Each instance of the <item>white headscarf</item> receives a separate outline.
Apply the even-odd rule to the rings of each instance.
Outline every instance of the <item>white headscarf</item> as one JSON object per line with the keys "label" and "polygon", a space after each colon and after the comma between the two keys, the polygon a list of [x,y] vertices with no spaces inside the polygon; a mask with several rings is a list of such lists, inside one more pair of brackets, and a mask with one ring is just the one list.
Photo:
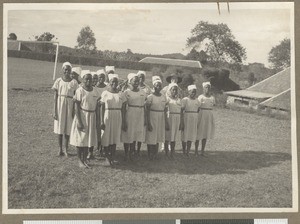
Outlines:
{"label": "white headscarf", "polygon": [[70,66],[72,69],[72,66],[70,62],[64,62],[62,66],[62,68],[63,70],[65,66]]}
{"label": "white headscarf", "polygon": [[162,81],[160,77],[158,76],[153,76],[152,79],[152,84],[155,85],[155,83],[159,82],[162,83]]}
{"label": "white headscarf", "polygon": [[108,74],[108,78],[110,82],[113,78],[119,78],[118,74]]}
{"label": "white headscarf", "polygon": [[114,71],[115,73],[115,67],[113,66],[106,66],[105,69],[106,73],[111,72],[109,71]]}
{"label": "white headscarf", "polygon": [[127,77],[128,78],[128,82],[132,81],[131,80],[132,78],[133,80],[133,78],[138,76],[138,74],[134,73],[129,73]]}
{"label": "white headscarf", "polygon": [[146,72],[141,70],[137,72],[137,75],[144,74],[144,76],[146,76]]}
{"label": "white headscarf", "polygon": [[79,75],[81,75],[81,71],[82,71],[81,67],[73,67],[72,70],[72,72],[74,72]]}
{"label": "white headscarf", "polygon": [[178,88],[178,84],[176,83],[171,83],[168,85],[168,89],[169,91],[172,87],[177,86]]}
{"label": "white headscarf", "polygon": [[82,70],[80,75],[82,79],[83,78],[84,78],[85,75],[90,74],[91,74],[91,71],[89,70]]}
{"label": "white headscarf", "polygon": [[203,82],[202,84],[203,88],[208,85],[211,86],[211,83],[209,82]]}
{"label": "white headscarf", "polygon": [[195,89],[197,89],[196,85],[190,85],[186,88],[188,88],[188,91]]}
{"label": "white headscarf", "polygon": [[105,73],[104,69],[101,69],[97,71],[97,75],[100,76],[102,74],[106,75],[105,74]]}

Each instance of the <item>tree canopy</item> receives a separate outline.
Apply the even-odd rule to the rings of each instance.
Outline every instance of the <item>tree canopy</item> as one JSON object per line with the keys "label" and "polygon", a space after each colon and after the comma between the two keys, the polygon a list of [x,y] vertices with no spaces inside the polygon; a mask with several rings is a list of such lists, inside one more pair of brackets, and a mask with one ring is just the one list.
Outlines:
{"label": "tree canopy", "polygon": [[284,38],[277,46],[273,47],[269,53],[268,61],[271,63],[271,67],[277,71],[283,70],[284,69],[290,66],[290,59],[291,55],[290,50],[290,39]]}
{"label": "tree canopy", "polygon": [[204,52],[207,57],[207,61],[228,63],[231,64],[241,64],[246,58],[246,51],[244,47],[236,40],[231,31],[226,24],[221,23],[219,24],[211,24],[205,21],[201,21],[191,30],[191,36],[187,40],[187,47],[192,48],[191,54],[195,56],[195,50],[197,49]]}
{"label": "tree canopy", "polygon": [[78,44],[75,48],[81,49],[85,51],[85,53],[92,52],[90,51],[95,51],[97,50],[96,45],[96,41],[95,36],[93,32],[89,26],[85,26],[87,27],[83,27],[79,33],[79,34],[77,38],[77,42]]}
{"label": "tree canopy", "polygon": [[49,32],[44,32],[44,33],[40,35],[36,35],[35,38],[37,41],[52,41],[55,36],[56,35],[54,35]]}

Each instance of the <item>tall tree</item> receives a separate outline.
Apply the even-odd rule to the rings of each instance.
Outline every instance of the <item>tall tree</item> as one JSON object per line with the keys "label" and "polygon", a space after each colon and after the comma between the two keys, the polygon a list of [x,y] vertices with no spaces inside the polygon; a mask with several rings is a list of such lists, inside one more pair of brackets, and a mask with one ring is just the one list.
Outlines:
{"label": "tall tree", "polygon": [[273,47],[269,53],[268,61],[271,63],[271,67],[277,71],[283,70],[284,69],[290,66],[290,59],[291,55],[290,50],[291,49],[290,44],[290,39],[284,38],[277,46]]}
{"label": "tall tree", "polygon": [[[48,43],[42,43],[42,44],[38,46],[39,45],[35,46],[38,48],[39,51],[41,49],[42,52],[47,53],[54,53],[55,49],[56,48],[52,45],[54,44]],[[36,35],[35,38],[36,41],[52,41],[55,37],[55,35],[50,33],[51,32],[44,32],[44,33],[40,35]]]}
{"label": "tall tree", "polygon": [[40,35],[36,35],[35,38],[37,41],[52,41],[55,36],[56,35],[54,35],[49,32],[44,32],[44,33]]}
{"label": "tall tree", "polygon": [[92,51],[96,51],[97,50],[96,45],[96,40],[94,36],[95,36],[93,32],[89,26],[85,26],[87,27],[83,27],[79,33],[78,38],[77,36],[77,41],[78,45],[74,47],[80,49],[81,49],[86,53],[88,53]]}
{"label": "tall tree", "polygon": [[236,64],[241,64],[246,58],[246,51],[244,47],[237,41],[226,24],[221,23],[219,24],[211,24],[205,21],[201,21],[191,30],[191,36],[187,40],[187,47],[202,50],[205,52],[208,57],[207,60],[218,63],[219,62],[223,63]]}

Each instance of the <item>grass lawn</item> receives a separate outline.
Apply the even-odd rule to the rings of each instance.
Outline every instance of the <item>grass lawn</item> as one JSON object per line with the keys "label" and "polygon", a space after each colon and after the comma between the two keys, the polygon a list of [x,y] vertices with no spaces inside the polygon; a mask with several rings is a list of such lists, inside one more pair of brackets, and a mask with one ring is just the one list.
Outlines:
{"label": "grass lawn", "polygon": [[[87,170],[78,168],[75,147],[70,148],[73,156],[66,158],[56,158],[58,147],[57,137],[53,132],[53,120],[51,116],[53,100],[53,94],[50,88],[52,84],[51,63],[22,59],[8,58],[8,78],[9,82],[8,99],[8,205],[10,209],[32,208],[99,208],[152,207],[268,207],[292,207],[291,139],[291,124],[289,120],[281,120],[258,115],[224,109],[218,109],[214,110],[216,122],[216,139],[208,141],[207,148],[208,157],[197,157],[185,158],[181,153],[179,143],[176,148],[176,158],[174,162],[164,158],[162,152],[158,161],[148,161],[144,144],[141,157],[132,162],[124,162],[122,145],[118,145],[117,158],[120,163],[114,168],[104,166],[104,162],[100,160],[91,161],[92,170]],[[127,75],[128,71],[116,69],[119,74]],[[25,90],[11,89],[13,88],[22,88]],[[46,71],[41,74],[41,68]]]}

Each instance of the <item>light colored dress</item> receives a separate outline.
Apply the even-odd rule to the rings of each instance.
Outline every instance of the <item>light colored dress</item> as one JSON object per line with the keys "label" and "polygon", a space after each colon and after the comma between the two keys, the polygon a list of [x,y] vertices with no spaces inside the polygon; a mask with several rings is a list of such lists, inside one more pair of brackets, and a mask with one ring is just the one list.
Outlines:
{"label": "light colored dress", "polygon": [[214,105],[215,105],[215,99],[213,96],[207,97],[203,95],[198,96],[198,100],[200,103],[200,110],[198,116],[197,138],[197,140],[207,139],[211,139],[214,138],[215,132],[215,122],[212,110]]}
{"label": "light colored dress", "polygon": [[54,121],[54,133],[59,134],[61,134],[70,135],[73,118],[72,116],[73,108],[73,97],[75,92],[78,87],[78,84],[76,80],[73,80],[69,82],[65,82],[62,78],[57,78],[52,87],[52,89],[57,90],[58,95],[57,102],[57,107],[58,119]]}
{"label": "light colored dress", "polygon": [[166,95],[161,94],[161,96],[155,96],[154,94],[150,94],[147,98],[146,103],[148,105],[150,105],[150,122],[152,126],[153,130],[149,132],[147,128],[145,142],[148,144],[152,144],[163,143],[165,140],[165,117],[164,112],[167,104],[167,100],[165,96]]}
{"label": "light colored dress", "polygon": [[197,134],[198,113],[198,109],[200,105],[200,104],[197,98],[195,99],[191,99],[188,97],[186,97],[182,99],[181,103],[184,110],[184,130],[182,133],[182,141],[185,142],[190,141],[194,142],[196,140]]}
{"label": "light colored dress", "polygon": [[98,92],[100,96],[101,96],[104,91],[107,90],[107,86],[106,86],[102,88],[95,86],[97,87],[94,87]]}
{"label": "light colored dress", "polygon": [[169,123],[170,130],[165,132],[167,133],[165,135],[165,140],[171,142],[180,140],[180,136],[181,132],[179,129],[180,123],[181,105],[181,100],[180,98],[174,99],[167,97],[168,103],[168,111],[167,115]]}
{"label": "light colored dress", "polygon": [[122,116],[121,111],[123,102],[125,102],[122,92],[116,93],[112,93],[107,90],[104,90],[101,96],[101,103],[105,105],[104,121],[105,127],[102,137],[101,141],[101,145],[105,147],[111,145],[120,143],[121,134]]}
{"label": "light colored dress", "polygon": [[135,141],[140,142],[144,142],[145,140],[145,130],[146,132],[145,123],[145,112],[144,108],[145,102],[147,96],[145,92],[143,90],[139,90],[138,93],[128,89],[124,91],[124,97],[127,103],[127,110],[126,114],[127,126],[127,130],[126,132],[122,131],[121,137],[121,141],[124,143],[132,143]]}
{"label": "light colored dress", "polygon": [[[104,91],[107,90],[107,86],[106,86],[102,88],[95,86],[97,87],[93,87],[97,90],[100,100],[101,98],[101,96]],[[100,129],[100,126],[99,129],[97,131],[97,135],[98,141],[100,141],[102,137],[103,132],[104,131]],[[101,113],[99,113],[99,120],[101,120]]]}
{"label": "light colored dress", "polygon": [[70,140],[70,144],[79,147],[88,147],[97,146],[98,141],[97,140],[96,118],[96,114],[97,102],[99,98],[98,92],[94,87],[92,91],[86,91],[83,87],[79,87],[75,92],[74,101],[80,101],[80,117],[84,127],[83,131],[78,131],[78,117],[75,115],[72,125]]}
{"label": "light colored dress", "polygon": [[144,86],[143,87],[139,86],[140,89],[144,91],[147,95],[147,96],[151,94],[152,92],[151,86],[150,88],[148,85],[144,84]]}

